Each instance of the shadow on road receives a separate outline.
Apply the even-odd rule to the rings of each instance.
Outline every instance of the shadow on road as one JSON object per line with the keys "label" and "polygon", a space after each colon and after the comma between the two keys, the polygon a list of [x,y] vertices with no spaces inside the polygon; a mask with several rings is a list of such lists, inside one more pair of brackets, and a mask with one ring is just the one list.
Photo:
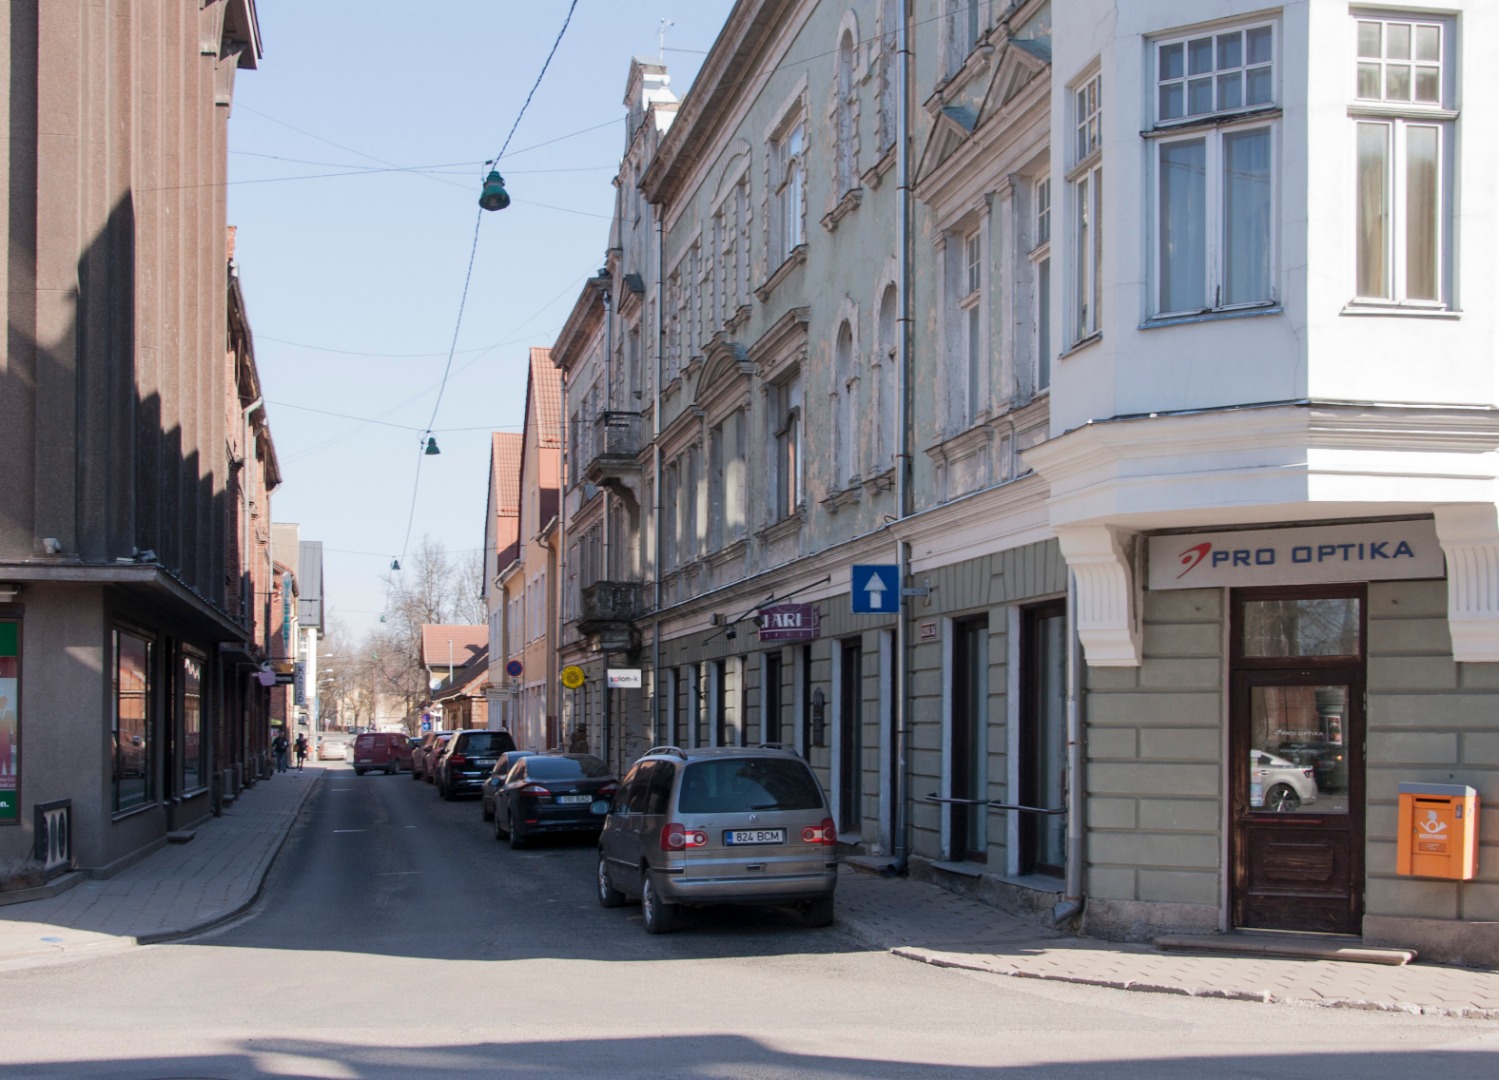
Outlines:
{"label": "shadow on road", "polygon": [[107,1077],[113,1080],[154,1080],[161,1077],[237,1080],[272,1075],[286,1077],[410,1078],[546,1076],[596,1076],[616,1078],[712,1078],[766,1076],[793,1078],[900,1078],[904,1080],[991,1077],[1009,1080],[1198,1080],[1202,1077],[1250,1076],[1264,1080],[1300,1080],[1307,1077],[1358,1077],[1362,1080],[1403,1080],[1416,1075],[1440,1075],[1446,1080],[1490,1080],[1499,1073],[1499,1054],[1486,1052],[1336,1053],[1266,1053],[1251,1060],[1226,1056],[1162,1057],[1018,1065],[963,1066],[939,1062],[900,1061],[790,1052],[737,1034],[579,1041],[491,1043],[410,1048],[293,1040],[257,1040],[254,1048],[220,1055],[96,1060],[49,1065],[11,1064],[5,1074],[12,1080]]}

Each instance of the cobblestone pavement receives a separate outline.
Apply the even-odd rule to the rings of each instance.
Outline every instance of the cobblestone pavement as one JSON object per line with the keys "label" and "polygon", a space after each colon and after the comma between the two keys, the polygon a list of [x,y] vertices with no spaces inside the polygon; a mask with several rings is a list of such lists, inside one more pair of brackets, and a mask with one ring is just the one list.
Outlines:
{"label": "cobblestone pavement", "polygon": [[[1295,1005],[1385,1010],[1499,1021],[1499,973],[1425,964],[1389,966],[1341,961],[1164,952],[1154,947],[1094,941],[1046,930],[1033,921],[914,879],[884,877],[845,866],[840,875],[837,927],[859,943],[919,962],[1009,977],[1044,979],[1122,989]],[[0,969],[177,938],[227,920],[247,909],[258,895],[267,870],[324,770],[313,766],[300,773],[279,774],[242,793],[226,814],[202,824],[189,844],[170,844],[112,879],[85,881],[58,896],[0,907]]]}

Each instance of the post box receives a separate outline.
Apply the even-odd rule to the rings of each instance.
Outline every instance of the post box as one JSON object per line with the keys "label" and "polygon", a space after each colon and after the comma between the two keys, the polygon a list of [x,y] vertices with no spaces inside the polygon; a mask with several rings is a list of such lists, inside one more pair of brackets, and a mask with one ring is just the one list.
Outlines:
{"label": "post box", "polygon": [[1477,872],[1479,797],[1474,788],[1464,785],[1400,783],[1397,852],[1397,875],[1456,880],[1472,880]]}

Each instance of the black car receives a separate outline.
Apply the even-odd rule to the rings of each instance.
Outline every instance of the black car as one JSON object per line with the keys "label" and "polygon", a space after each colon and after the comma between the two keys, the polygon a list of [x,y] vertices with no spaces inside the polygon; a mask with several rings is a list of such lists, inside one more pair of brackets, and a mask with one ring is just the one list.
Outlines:
{"label": "black car", "polygon": [[618,789],[618,781],[601,759],[587,754],[549,752],[524,757],[514,765],[495,794],[494,824],[496,840],[508,836],[512,848],[520,848],[536,834],[545,832],[590,831],[596,833],[602,829],[611,800]]}
{"label": "black car", "polygon": [[477,794],[499,755],[516,749],[515,741],[507,730],[466,730],[455,733],[437,759],[431,773],[441,798],[451,800],[460,794]]}
{"label": "black car", "polygon": [[489,775],[484,780],[480,788],[482,821],[488,822],[494,820],[495,799],[497,789],[504,784],[509,771],[523,757],[538,754],[537,750],[515,750],[500,755]]}

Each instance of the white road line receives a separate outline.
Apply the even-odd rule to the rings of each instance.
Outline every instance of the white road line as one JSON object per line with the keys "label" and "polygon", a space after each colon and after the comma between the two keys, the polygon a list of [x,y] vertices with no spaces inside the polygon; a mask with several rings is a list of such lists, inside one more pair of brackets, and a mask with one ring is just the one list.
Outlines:
{"label": "white road line", "polygon": [[364,829],[337,829],[332,831],[336,834],[347,833],[362,833],[368,831]]}

